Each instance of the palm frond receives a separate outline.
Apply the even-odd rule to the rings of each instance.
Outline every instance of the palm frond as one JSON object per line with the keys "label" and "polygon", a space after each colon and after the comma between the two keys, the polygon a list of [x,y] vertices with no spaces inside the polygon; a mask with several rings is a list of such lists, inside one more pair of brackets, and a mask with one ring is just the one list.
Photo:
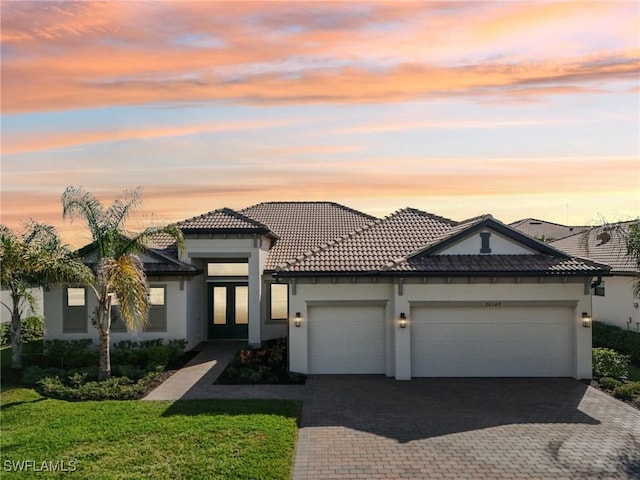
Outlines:
{"label": "palm frond", "polygon": [[63,214],[63,218],[68,218],[72,220],[77,219],[83,220],[87,226],[95,243],[101,253],[105,250],[105,235],[109,228],[109,226],[102,203],[91,193],[80,187],[68,186],[62,194]]}
{"label": "palm frond", "polygon": [[105,286],[107,292],[116,294],[120,303],[120,313],[123,320],[129,329],[136,330],[148,323],[148,288],[143,264],[137,255],[125,255],[118,258],[107,258],[102,260],[97,269],[97,280],[100,284]]}
{"label": "palm frond", "polygon": [[123,253],[127,254],[140,252],[146,248],[150,239],[157,234],[167,234],[175,240],[180,255],[184,251],[185,245],[184,235],[178,227],[171,225],[158,227],[147,227],[144,231],[129,239],[129,243],[124,246]]}
{"label": "palm frond", "polygon": [[123,196],[119,198],[117,198],[107,210],[105,215],[112,227],[122,230],[131,213],[132,213],[142,204],[141,195],[142,190],[140,186],[132,190],[125,190]]}

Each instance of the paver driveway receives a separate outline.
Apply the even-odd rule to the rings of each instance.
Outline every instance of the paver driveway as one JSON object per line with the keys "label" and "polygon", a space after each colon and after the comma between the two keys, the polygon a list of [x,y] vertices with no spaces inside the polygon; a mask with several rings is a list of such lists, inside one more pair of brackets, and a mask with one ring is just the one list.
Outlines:
{"label": "paver driveway", "polygon": [[415,379],[407,383],[376,376],[312,376],[308,381],[309,395],[304,402],[293,479],[387,479],[391,478],[456,479],[550,479],[605,478],[640,479],[640,412],[590,387],[571,379]]}

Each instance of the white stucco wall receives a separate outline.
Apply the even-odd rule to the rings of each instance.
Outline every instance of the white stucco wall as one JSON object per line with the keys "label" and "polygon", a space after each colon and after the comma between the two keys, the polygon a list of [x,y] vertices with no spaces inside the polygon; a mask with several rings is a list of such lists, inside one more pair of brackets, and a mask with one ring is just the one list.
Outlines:
{"label": "white stucco wall", "polygon": [[186,238],[183,261],[194,264],[203,269],[204,274],[196,277],[188,289],[189,306],[187,315],[189,319],[189,339],[196,343],[207,339],[207,323],[208,319],[206,263],[208,259],[235,258],[246,258],[249,266],[248,282],[249,286],[249,324],[248,328],[249,344],[258,345],[262,342],[262,331],[261,306],[263,295],[263,288],[262,275],[271,243],[268,237],[244,238],[231,237],[225,238],[205,238]]}
{"label": "white stucco wall", "polygon": [[[489,229],[484,229],[482,233],[488,232],[491,233],[489,243],[492,254],[518,255],[535,253],[533,251]],[[480,254],[482,242],[480,234],[482,232],[477,232],[446,248],[436,253],[438,255],[463,255]]]}
{"label": "white stucco wall", "polygon": [[[298,284],[295,289],[297,294],[293,294],[293,287],[290,287],[289,349],[290,367],[293,372],[308,373],[308,327],[307,323],[309,302],[327,301],[338,302],[344,301],[349,302],[386,301],[386,312],[387,323],[386,332],[386,352],[379,353],[386,356],[387,375],[393,376],[393,325],[391,320],[393,313],[392,299],[393,295],[393,284],[380,284],[364,283],[358,284],[342,283],[338,284],[326,283],[318,283],[316,284]],[[295,327],[295,318],[296,312],[300,312],[302,320],[300,327]]]}
{"label": "white stucco wall", "polygon": [[[167,332],[111,332],[111,339],[112,343],[124,340],[148,340],[162,338],[166,340],[173,339],[187,339],[187,323],[185,317],[187,296],[186,281],[184,289],[180,290],[180,281],[170,280],[157,280],[150,278],[150,284],[156,286],[166,286]],[[88,325],[86,333],[63,333],[63,301],[64,297],[62,287],[53,287],[44,292],[45,339],[63,339],[70,340],[84,338],[90,338],[97,343],[99,338],[97,330],[91,323],[90,319],[96,306],[96,298],[92,291],[87,292],[87,305]],[[192,344],[186,348],[192,348]]]}
{"label": "white stucco wall", "polygon": [[[30,290],[35,299],[35,309],[31,310],[26,301],[23,305],[24,310],[23,317],[34,316],[43,316],[42,288],[35,288]],[[0,301],[4,304],[0,306],[0,322],[10,322],[11,318],[11,313],[9,309],[13,309],[13,305],[9,291],[2,289]]]}
{"label": "white stucco wall", "polygon": [[626,276],[604,277],[605,289],[605,297],[593,296],[593,310],[594,320],[599,321],[625,329],[630,328],[631,330],[640,331],[640,299],[633,297],[633,287],[634,277]]}
{"label": "white stucco wall", "polygon": [[[407,328],[397,328],[401,312],[409,315],[412,302],[437,301],[528,301],[532,302],[549,301],[570,302],[578,306],[572,309],[574,346],[572,354],[574,358],[573,373],[574,378],[591,378],[591,329],[582,327],[582,311],[591,314],[591,295],[584,295],[584,283],[539,283],[535,282],[507,283],[462,283],[404,284],[401,295],[399,285],[375,283],[347,283],[343,280],[338,283],[299,283],[296,288],[297,293],[290,295],[289,341],[290,349],[290,367],[294,371],[308,374],[308,329],[305,321],[308,317],[308,306],[319,302],[386,301],[386,351],[380,353],[386,355],[387,375],[400,380],[411,378],[411,324],[410,317]],[[296,328],[294,323],[296,311],[301,313],[302,325]]]}

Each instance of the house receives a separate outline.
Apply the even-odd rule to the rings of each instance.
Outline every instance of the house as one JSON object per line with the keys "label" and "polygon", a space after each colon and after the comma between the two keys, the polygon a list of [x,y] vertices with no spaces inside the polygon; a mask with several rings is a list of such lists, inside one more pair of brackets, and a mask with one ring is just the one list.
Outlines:
{"label": "house", "polygon": [[[190,348],[205,340],[242,339],[256,345],[269,338],[288,336],[290,370],[310,374],[383,374],[400,380],[415,377],[525,376],[591,378],[591,308],[592,284],[609,273],[609,266],[574,257],[523,234],[488,215],[458,222],[408,207],[380,219],[332,202],[265,202],[237,211],[224,208],[176,223],[185,235],[186,247],[180,256],[170,238],[158,235],[143,256],[151,290],[151,324],[142,332],[113,331],[113,341],[126,338],[187,338]],[[48,289],[44,294],[48,338],[78,338],[97,335],[87,319],[96,303],[83,286],[74,285]]]}
{"label": "house", "polygon": [[[585,233],[578,233],[550,243],[554,247],[571,255],[588,258],[611,267],[611,276],[602,280],[595,292],[592,305],[594,319],[608,324],[635,331],[640,331],[640,299],[634,295],[634,284],[640,274],[638,267],[630,257],[626,256],[626,245],[622,236],[614,233],[610,234],[597,228]],[[614,228],[628,229],[634,221],[613,224]]]}
{"label": "house", "polygon": [[537,239],[548,243],[557,240],[585,231],[589,227],[581,226],[569,226],[532,218],[527,218],[510,223],[509,226],[519,231]]}

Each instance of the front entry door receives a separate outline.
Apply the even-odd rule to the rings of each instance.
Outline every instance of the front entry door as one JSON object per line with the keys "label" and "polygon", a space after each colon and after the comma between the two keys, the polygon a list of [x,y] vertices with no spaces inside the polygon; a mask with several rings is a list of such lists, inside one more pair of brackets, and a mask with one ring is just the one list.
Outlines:
{"label": "front entry door", "polygon": [[223,339],[233,339],[244,340],[248,339],[248,283],[210,283],[208,286],[208,339],[212,340]]}

